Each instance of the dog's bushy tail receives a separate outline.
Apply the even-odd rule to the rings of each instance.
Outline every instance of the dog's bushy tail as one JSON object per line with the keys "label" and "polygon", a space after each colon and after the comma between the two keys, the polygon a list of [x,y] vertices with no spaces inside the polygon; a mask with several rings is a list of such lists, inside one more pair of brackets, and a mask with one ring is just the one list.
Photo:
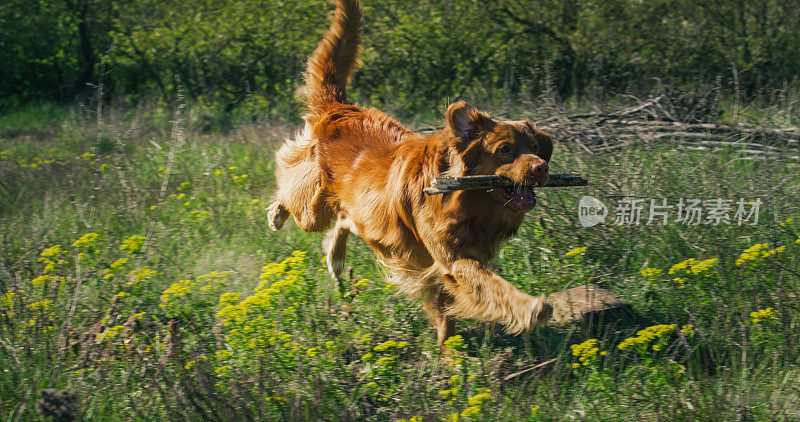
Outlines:
{"label": "dog's bushy tail", "polygon": [[327,109],[332,103],[344,103],[346,99],[346,86],[358,62],[357,56],[360,51],[362,24],[362,8],[359,0],[336,0],[336,8],[332,23],[322,40],[308,61],[305,79],[304,95],[311,115],[319,115]]}

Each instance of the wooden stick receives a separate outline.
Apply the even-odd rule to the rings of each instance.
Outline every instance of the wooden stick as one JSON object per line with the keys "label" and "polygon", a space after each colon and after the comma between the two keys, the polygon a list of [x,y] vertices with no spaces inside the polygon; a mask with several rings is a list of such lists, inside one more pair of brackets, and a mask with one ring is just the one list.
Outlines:
{"label": "wooden stick", "polygon": [[[425,188],[424,192],[429,195],[439,194],[461,190],[472,190],[502,188],[512,188],[519,185],[504,176],[490,175],[483,175],[479,176],[468,176],[456,178],[452,177],[440,177],[433,180],[430,187]],[[588,181],[577,175],[565,174],[550,174],[548,183],[544,187],[561,187],[584,186],[588,186]]]}

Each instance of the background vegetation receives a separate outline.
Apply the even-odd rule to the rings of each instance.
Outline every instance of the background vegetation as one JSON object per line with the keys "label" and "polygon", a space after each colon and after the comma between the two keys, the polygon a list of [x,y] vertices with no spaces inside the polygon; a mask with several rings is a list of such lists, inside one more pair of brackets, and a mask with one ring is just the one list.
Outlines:
{"label": "background vegetation", "polygon": [[[327,24],[328,1],[7,1],[0,4],[0,403],[2,420],[440,420],[800,420],[800,201],[800,163],[794,131],[782,132],[780,145],[765,136],[711,143],[625,134],[624,142],[599,125],[588,127],[597,144],[583,144],[580,136],[559,138],[551,168],[586,175],[591,187],[539,191],[540,203],[492,265],[504,277],[531,294],[550,293],[585,284],[598,284],[631,302],[636,318],[607,325],[550,326],[512,338],[498,327],[461,320],[448,344],[462,354],[443,359],[419,305],[394,294],[369,249],[357,239],[350,241],[347,262],[351,268],[342,293],[327,276],[317,234],[304,233],[289,222],[282,232],[268,231],[265,212],[274,184],[272,152],[294,130],[301,108],[293,97],[305,59]],[[798,12],[795,2],[634,1],[446,1],[367,1],[364,67],[355,75],[354,99],[392,111],[419,130],[440,124],[435,110],[460,97],[499,116],[528,117],[545,125],[569,120],[563,116],[637,103],[631,96],[658,93],[676,121],[727,123],[757,131],[798,126]],[[613,225],[615,200],[621,198],[762,200],[756,225]],[[605,225],[580,229],[575,206],[582,195],[599,197],[613,209]]]}
{"label": "background vegetation", "polygon": [[[722,88],[746,98],[757,98],[777,89],[797,88],[800,59],[800,8],[796,1],[611,0],[524,1],[432,0],[420,2],[386,0],[366,2],[364,68],[356,76],[354,97],[361,103],[377,104],[407,116],[427,113],[444,98],[462,96],[497,103],[533,98],[550,89],[566,100],[623,93],[640,94],[662,85],[687,89]],[[298,107],[291,100],[306,59],[328,25],[329,0],[268,1],[228,0],[117,1],[113,0],[6,0],[0,8],[0,111],[8,111],[10,106],[33,100],[73,101],[87,96],[87,84],[96,84],[102,75],[108,97],[126,103],[154,98],[169,105],[175,99],[178,78],[188,99],[227,113],[239,108],[248,117],[269,113],[294,116]]]}

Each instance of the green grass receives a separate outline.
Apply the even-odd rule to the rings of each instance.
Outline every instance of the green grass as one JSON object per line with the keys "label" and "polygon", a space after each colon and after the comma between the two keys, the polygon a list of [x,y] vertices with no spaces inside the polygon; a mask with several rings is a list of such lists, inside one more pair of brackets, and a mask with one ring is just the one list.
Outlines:
{"label": "green grass", "polygon": [[[395,294],[369,249],[357,239],[349,243],[347,263],[353,268],[344,297],[325,273],[319,235],[304,233],[289,223],[280,233],[267,230],[265,209],[274,185],[272,153],[289,131],[244,125],[209,134],[191,112],[185,137],[171,137],[170,114],[157,108],[113,114],[100,129],[86,113],[43,108],[0,121],[0,222],[0,415],[5,420],[46,418],[35,411],[41,388],[75,391],[74,411],[86,420],[368,419],[373,420],[460,418],[464,420],[599,420],[714,419],[797,420],[800,416],[800,329],[797,295],[800,290],[800,216],[798,162],[790,155],[755,156],[733,148],[699,150],[667,143],[636,145],[626,149],[588,154],[565,139],[558,142],[552,171],[582,173],[592,182],[587,188],[541,190],[539,205],[493,264],[501,275],[529,293],[549,293],[593,282],[630,301],[644,325],[676,325],[621,351],[618,345],[645,326],[550,326],[516,337],[504,335],[501,327],[460,320],[453,346],[464,351],[461,357],[441,359],[431,328],[416,303]],[[579,228],[576,205],[583,194],[600,198],[613,210],[619,195],[667,199],[674,205],[681,198],[763,200],[758,225],[613,225]],[[782,252],[736,264],[744,249],[767,242],[762,252],[785,246]],[[706,269],[668,271],[688,258],[718,260]],[[145,236],[144,244],[119,249],[131,236]],[[544,369],[519,373],[534,364],[556,358]],[[581,353],[569,347],[593,339]],[[770,308],[776,312],[752,317],[751,312]],[[566,256],[577,247],[587,247],[584,253]]]}

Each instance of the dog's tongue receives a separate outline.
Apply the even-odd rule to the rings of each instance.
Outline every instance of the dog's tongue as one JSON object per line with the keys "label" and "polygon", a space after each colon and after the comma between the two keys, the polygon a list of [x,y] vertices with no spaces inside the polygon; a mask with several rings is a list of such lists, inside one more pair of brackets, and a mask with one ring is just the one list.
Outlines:
{"label": "dog's tongue", "polygon": [[516,207],[525,210],[529,210],[535,207],[536,203],[536,198],[535,194],[530,186],[525,186],[523,187],[509,189],[511,203]]}

